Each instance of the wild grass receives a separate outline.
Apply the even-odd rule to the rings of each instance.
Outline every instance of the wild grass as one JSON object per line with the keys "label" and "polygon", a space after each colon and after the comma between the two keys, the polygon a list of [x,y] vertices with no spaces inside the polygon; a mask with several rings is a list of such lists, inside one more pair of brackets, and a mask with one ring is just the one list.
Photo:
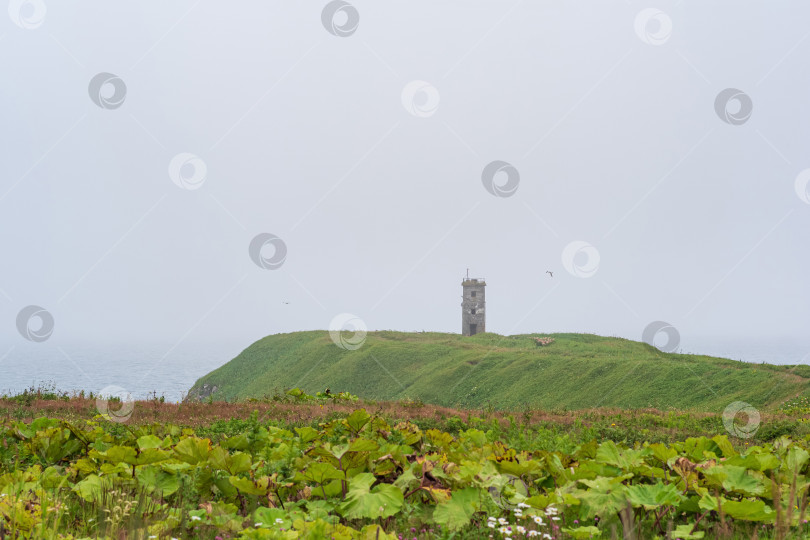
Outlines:
{"label": "wild grass", "polygon": [[[312,331],[268,336],[248,347],[235,359],[198,380],[189,395],[197,396],[203,384],[217,387],[213,400],[226,400],[267,397],[297,385],[309,394],[335,387],[371,400],[413,400],[450,407],[514,410],[524,406],[546,409],[577,410],[604,407],[631,409],[693,410],[721,413],[732,401],[744,401],[762,410],[773,408],[787,399],[810,394],[810,367],[755,364],[705,356],[665,353],[647,344],[624,339],[584,334],[539,334],[508,336],[487,333],[469,337],[442,333],[370,332],[361,348],[351,351],[337,348],[324,331]],[[539,348],[535,340],[543,337],[554,341]]]}
{"label": "wild grass", "polygon": [[[235,435],[247,427],[252,416],[286,429],[309,426],[315,428],[321,423],[345,416],[361,406],[390,422],[411,421],[423,430],[437,429],[456,435],[471,428],[484,430],[510,440],[519,448],[528,450],[569,451],[578,444],[592,440],[611,440],[631,445],[682,440],[692,437],[711,436],[725,433],[722,414],[693,411],[660,410],[652,408],[624,409],[604,407],[586,410],[544,409],[525,406],[514,410],[502,410],[489,407],[461,409],[412,401],[339,400],[313,401],[261,400],[170,403],[154,398],[135,401],[132,414],[125,426],[169,424],[194,428],[213,440]],[[29,391],[16,395],[0,396],[0,418],[29,422],[44,416],[72,421],[99,419],[99,412],[95,398],[82,397],[80,393]],[[788,401],[784,409],[762,414],[759,428],[752,439],[738,441],[741,447],[772,441],[783,435],[799,440],[810,434],[810,409],[792,407]],[[110,430],[125,430],[124,424],[111,423]]]}

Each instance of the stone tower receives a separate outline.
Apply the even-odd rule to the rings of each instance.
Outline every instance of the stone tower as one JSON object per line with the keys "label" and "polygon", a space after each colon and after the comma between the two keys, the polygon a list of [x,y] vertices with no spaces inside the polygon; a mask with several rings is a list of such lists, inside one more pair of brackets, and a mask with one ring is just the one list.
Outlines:
{"label": "stone tower", "polygon": [[462,336],[469,336],[486,331],[485,318],[485,288],[486,284],[484,279],[476,278],[469,278],[469,272],[462,282],[463,291],[462,312]]}

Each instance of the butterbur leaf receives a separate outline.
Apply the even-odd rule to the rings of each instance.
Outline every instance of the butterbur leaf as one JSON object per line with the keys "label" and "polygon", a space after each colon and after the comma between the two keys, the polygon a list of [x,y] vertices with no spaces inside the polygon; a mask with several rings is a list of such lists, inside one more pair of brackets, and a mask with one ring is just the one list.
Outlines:
{"label": "butterbur leaf", "polygon": [[483,463],[478,461],[462,460],[458,469],[457,474],[458,479],[465,482],[470,482],[474,481],[479,473],[481,473],[483,469]]}
{"label": "butterbur leaf", "polygon": [[[278,508],[273,508],[259,507],[254,512],[253,518],[255,523],[262,523],[263,528],[264,527],[282,528],[289,529],[292,523],[285,510]],[[276,523],[275,519],[281,519],[282,523],[278,524]]]}
{"label": "butterbur leaf", "polygon": [[677,505],[682,501],[683,497],[674,484],[666,484],[659,482],[653,485],[649,484],[630,485],[626,487],[626,491],[628,499],[634,506],[642,506],[648,510],[663,506],[672,506]]}
{"label": "butterbur leaf", "polygon": [[515,476],[522,477],[527,474],[536,475],[541,472],[541,468],[540,463],[534,460],[521,461],[523,462],[513,461],[505,461],[498,463],[497,467],[501,472]]}
{"label": "butterbur leaf", "polygon": [[727,458],[733,457],[739,454],[734,449],[731,443],[726,435],[718,435],[712,438],[712,439],[717,445],[721,451],[723,456]]}
{"label": "butterbur leaf", "polygon": [[608,515],[614,514],[625,507],[627,503],[626,487],[620,482],[633,476],[631,475],[624,475],[624,476],[613,478],[597,478],[593,480],[580,480],[578,481],[586,485],[591,489],[583,490],[576,490],[571,494],[580,500],[583,509],[588,517]]}
{"label": "butterbur leaf", "polygon": [[155,448],[149,448],[140,452],[140,453],[131,464],[138,465],[146,465],[161,462],[168,459],[172,456],[169,452]]}
{"label": "butterbur leaf", "polygon": [[315,499],[311,499],[306,501],[306,508],[309,519],[328,519],[330,512],[334,511],[335,506],[332,502]]}
{"label": "butterbur leaf", "polygon": [[476,429],[469,429],[463,433],[464,438],[468,439],[476,446],[482,446],[487,443],[487,439],[486,435],[483,431]]}
{"label": "butterbur leaf", "polygon": [[722,483],[723,487],[726,491],[735,491],[748,496],[759,495],[764,494],[765,487],[760,480],[750,475],[747,470],[741,467],[727,466],[723,467],[726,471],[727,475],[725,479]]}
{"label": "butterbur leaf", "polygon": [[58,428],[50,428],[41,432],[37,432],[35,437],[30,441],[30,447],[45,463],[54,464],[58,463],[67,457],[79,451],[83,446],[80,441],[74,438],[69,430]]}
{"label": "butterbur leaf", "polygon": [[701,513],[699,503],[701,498],[697,496],[685,497],[678,506],[677,509],[678,512],[682,512],[698,514]]}
{"label": "butterbur leaf", "polygon": [[723,489],[729,492],[733,491],[748,496],[760,495],[764,493],[765,487],[761,481],[749,474],[745,468],[733,465],[721,465],[710,467],[704,471],[708,485],[721,485]]}
{"label": "butterbur leaf", "polygon": [[674,448],[668,447],[661,443],[655,443],[648,446],[652,452],[653,456],[662,462],[666,464],[672,458],[677,457],[677,452]]}
{"label": "butterbur leaf", "polygon": [[96,475],[92,474],[76,484],[73,489],[86,501],[89,502],[99,501],[102,495],[102,491],[111,489],[112,485],[112,479],[108,478],[101,478]]}
{"label": "butterbur leaf", "polygon": [[374,441],[368,439],[358,438],[351,443],[349,447],[348,451],[359,452],[367,452],[374,451],[379,449],[379,445]]}
{"label": "butterbur leaf", "polygon": [[372,473],[360,473],[351,479],[345,501],[340,507],[341,514],[350,519],[366,518],[370,519],[387,518],[399,512],[404,502],[403,493],[395,486],[388,484],[381,484],[371,488],[376,479]]}
{"label": "butterbur leaf", "polygon": [[359,540],[397,540],[397,535],[386,533],[379,525],[375,524],[373,525],[368,525],[361,529],[359,536]]}
{"label": "butterbur leaf", "polygon": [[308,426],[306,426],[301,428],[297,427],[295,429],[301,439],[302,443],[307,443],[316,439],[320,436],[318,431]]}
{"label": "butterbur leaf", "polygon": [[594,459],[596,455],[596,451],[598,450],[598,442],[593,438],[592,440],[586,443],[579,445],[573,454],[573,457],[580,459],[586,458],[587,459]]}
{"label": "butterbur leaf", "polygon": [[60,471],[61,467],[50,466],[43,471],[39,480],[39,485],[47,489],[53,489],[67,485],[68,485],[68,476],[61,476]]}
{"label": "butterbur leaf", "polygon": [[567,528],[563,527],[561,531],[567,534],[576,539],[580,539],[601,538],[601,531],[595,526],[584,526],[582,527]]}
{"label": "butterbur leaf", "polygon": [[722,451],[716,442],[706,437],[698,437],[696,438],[688,438],[683,444],[683,451],[692,462],[700,463],[710,459],[716,458],[718,454],[722,454]]}
{"label": "butterbur leaf", "polygon": [[431,429],[424,433],[428,440],[437,447],[444,448],[450,445],[453,441],[453,437],[451,434],[435,429]]}
{"label": "butterbur leaf", "polygon": [[776,512],[760,499],[752,500],[746,499],[739,501],[730,500],[720,497],[719,499],[707,493],[704,494],[699,503],[700,508],[705,511],[708,510],[718,511],[721,504],[723,512],[731,518],[749,521],[773,522]]}
{"label": "butterbur leaf", "polygon": [[259,478],[254,481],[248,478],[244,478],[235,476],[230,476],[229,479],[230,484],[237,488],[242,493],[250,495],[267,495],[269,490],[270,478],[266,476]]}
{"label": "butterbur leaf", "polygon": [[596,462],[617,466],[621,466],[621,457],[618,448],[614,442],[610,440],[607,440],[600,445],[596,452]]}
{"label": "butterbur leaf", "polygon": [[433,518],[435,522],[444,526],[451,530],[457,530],[462,528],[469,524],[470,519],[478,508],[480,495],[478,489],[474,488],[467,488],[457,491],[453,491],[450,499],[442,503],[437,505],[433,513]]}
{"label": "butterbur leaf", "polygon": [[627,471],[635,467],[639,467],[644,465],[644,455],[652,453],[649,449],[638,450],[627,448],[619,449],[613,441],[607,440],[600,445],[596,453],[596,461],[602,463],[615,466]]}
{"label": "butterbur leaf", "polygon": [[[718,499],[708,493],[704,493],[699,502],[699,508],[704,511],[718,511]],[[722,503],[725,504],[726,500],[722,498]]]}
{"label": "butterbur leaf", "polygon": [[137,445],[140,450],[149,449],[154,449],[159,448],[163,445],[163,441],[157,437],[153,435],[146,435],[137,439]]}
{"label": "butterbur leaf", "polygon": [[421,440],[422,434],[421,430],[415,425],[408,423],[397,424],[395,428],[402,438],[402,443],[406,445],[411,445]]}
{"label": "butterbur leaf", "polygon": [[178,442],[174,448],[174,452],[177,458],[182,461],[190,464],[195,465],[208,460],[211,449],[211,441],[208,439],[202,439],[193,437],[189,437]]}
{"label": "butterbur leaf", "polygon": [[100,453],[100,457],[114,464],[120,463],[133,464],[135,463],[137,458],[136,451],[134,448],[122,446],[111,446],[106,452]]}
{"label": "butterbur leaf", "polygon": [[230,437],[221,442],[220,445],[224,448],[234,450],[244,450],[250,447],[250,442],[246,436],[242,434],[236,436]]}
{"label": "butterbur leaf", "polygon": [[788,474],[788,475],[791,480],[794,475],[798,475],[802,474],[802,471],[807,463],[810,456],[807,451],[797,446],[791,446],[784,460],[782,467]]}
{"label": "butterbur leaf", "polygon": [[229,457],[228,464],[228,472],[232,474],[237,474],[249,471],[252,465],[252,460],[250,455],[242,452],[236,452]]}
{"label": "butterbur leaf", "polygon": [[778,457],[770,453],[749,453],[748,455],[744,456],[739,455],[729,459],[723,463],[727,466],[732,465],[739,466],[748,469],[761,471],[765,471],[778,468],[781,465]]}
{"label": "butterbur leaf", "polygon": [[723,506],[723,511],[732,518],[749,521],[766,522],[773,522],[777,513],[761,499],[751,500],[745,499],[740,501],[730,500],[724,501]]}
{"label": "butterbur leaf", "polygon": [[683,540],[699,540],[703,538],[705,533],[702,531],[696,531],[693,533],[691,532],[694,527],[694,524],[682,524],[673,529],[672,534],[671,533],[672,538],[679,538]]}
{"label": "butterbur leaf", "polygon": [[540,495],[536,495],[532,497],[525,500],[523,504],[527,504],[532,507],[538,509],[543,509],[553,502],[551,495],[542,494]]}
{"label": "butterbur leaf", "polygon": [[[321,539],[348,540],[352,540],[357,538],[357,531],[339,523],[333,524],[320,519],[313,521],[305,521],[302,519],[296,519],[293,523],[294,531],[289,531],[293,536],[284,537],[280,536],[273,536],[272,539],[282,538]],[[298,531],[301,531],[300,537]]]}
{"label": "butterbur leaf", "polygon": [[356,410],[345,419],[346,423],[354,433],[359,433],[362,429],[369,421],[372,417],[366,412],[365,408]]}
{"label": "butterbur leaf", "polygon": [[169,496],[176,492],[180,487],[180,479],[175,475],[161,470],[155,466],[147,466],[139,469],[136,473],[136,477],[140,485],[149,491],[158,491],[164,496]]}
{"label": "butterbur leaf", "polygon": [[319,484],[323,484],[332,479],[344,479],[346,474],[338,470],[330,464],[326,463],[316,462],[310,464],[302,474],[305,479]]}
{"label": "butterbur leaf", "polygon": [[420,484],[420,480],[411,470],[417,466],[414,462],[409,468],[405,469],[403,473],[398,476],[394,482],[394,485],[405,492],[409,491],[415,486]]}

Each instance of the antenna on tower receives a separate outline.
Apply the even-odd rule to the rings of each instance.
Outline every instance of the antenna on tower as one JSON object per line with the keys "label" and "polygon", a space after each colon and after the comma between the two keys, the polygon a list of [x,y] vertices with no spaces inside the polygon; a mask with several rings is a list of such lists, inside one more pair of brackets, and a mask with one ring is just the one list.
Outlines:
{"label": "antenna on tower", "polygon": [[469,279],[469,268],[467,268],[467,272],[466,277],[468,281]]}

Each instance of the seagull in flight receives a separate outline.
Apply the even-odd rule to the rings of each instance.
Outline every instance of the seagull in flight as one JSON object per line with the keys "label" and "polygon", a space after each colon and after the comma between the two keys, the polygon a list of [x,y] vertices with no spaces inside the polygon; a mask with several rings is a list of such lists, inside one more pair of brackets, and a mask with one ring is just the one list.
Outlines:
{"label": "seagull in flight", "polygon": [[547,270],[546,273],[549,274],[552,279],[553,277],[553,272]]}

